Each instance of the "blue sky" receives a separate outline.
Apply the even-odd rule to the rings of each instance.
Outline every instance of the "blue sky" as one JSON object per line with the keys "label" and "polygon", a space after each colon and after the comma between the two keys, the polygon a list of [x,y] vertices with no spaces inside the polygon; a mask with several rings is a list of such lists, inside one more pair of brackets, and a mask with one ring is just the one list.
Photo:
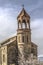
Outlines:
{"label": "blue sky", "polygon": [[31,29],[32,37],[32,41],[38,45],[38,55],[41,55],[39,56],[43,55],[43,0],[0,0],[0,41],[5,40],[5,39],[10,37],[14,35],[15,35],[17,28],[17,17],[21,10],[22,10],[22,6],[24,3],[24,7],[29,15],[30,15],[31,19],[30,18],[31,24]]}

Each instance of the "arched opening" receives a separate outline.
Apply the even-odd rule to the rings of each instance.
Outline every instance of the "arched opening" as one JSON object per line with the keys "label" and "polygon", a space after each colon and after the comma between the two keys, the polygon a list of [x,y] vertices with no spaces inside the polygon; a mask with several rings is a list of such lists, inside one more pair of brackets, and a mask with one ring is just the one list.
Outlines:
{"label": "arched opening", "polygon": [[3,54],[3,62],[5,62],[5,54]]}
{"label": "arched opening", "polygon": [[19,29],[21,29],[21,23],[19,21]]}
{"label": "arched opening", "polygon": [[24,36],[22,36],[22,42],[24,42]]}
{"label": "arched opening", "polygon": [[26,28],[26,21],[24,19],[22,23],[22,28]]}

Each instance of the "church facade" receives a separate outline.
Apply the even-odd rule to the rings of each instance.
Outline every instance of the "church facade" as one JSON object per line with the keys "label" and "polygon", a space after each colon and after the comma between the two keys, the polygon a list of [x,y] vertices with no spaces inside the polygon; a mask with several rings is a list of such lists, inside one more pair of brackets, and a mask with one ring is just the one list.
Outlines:
{"label": "church facade", "polygon": [[[37,45],[32,42],[31,39],[31,34],[30,21],[30,17],[27,13],[24,8],[23,8],[19,15],[18,15],[17,19],[18,27],[17,31],[17,35],[10,38],[1,43],[0,48],[0,65],[25,65],[27,60],[28,60],[28,63],[29,61],[32,55],[33,57],[33,59],[37,59]],[[28,64],[28,65],[29,65],[30,64]]]}

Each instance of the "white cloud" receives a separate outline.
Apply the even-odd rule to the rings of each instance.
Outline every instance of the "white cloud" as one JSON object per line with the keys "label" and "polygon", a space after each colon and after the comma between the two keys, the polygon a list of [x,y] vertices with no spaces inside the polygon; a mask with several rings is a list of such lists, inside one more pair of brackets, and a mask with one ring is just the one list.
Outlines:
{"label": "white cloud", "polygon": [[[0,8],[0,40],[4,39],[5,38],[13,34],[15,34],[15,32],[17,28],[17,25],[16,24],[17,24],[17,20],[16,20],[16,17],[17,15],[14,14],[17,14],[17,11],[15,9],[13,10],[13,8],[12,9],[11,8],[2,9],[2,8]],[[15,11],[15,12],[14,12]]]}
{"label": "white cloud", "polygon": [[[37,36],[37,38],[40,38],[43,37],[42,33],[43,34],[43,19],[36,19],[37,20],[31,21],[31,29],[32,29],[32,33],[35,34],[35,36]],[[34,35],[33,36],[34,36]]]}

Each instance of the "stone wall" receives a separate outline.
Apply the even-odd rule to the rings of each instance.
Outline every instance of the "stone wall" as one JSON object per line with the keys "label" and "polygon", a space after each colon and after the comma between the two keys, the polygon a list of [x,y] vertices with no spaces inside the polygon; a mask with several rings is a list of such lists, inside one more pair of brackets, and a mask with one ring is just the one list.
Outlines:
{"label": "stone wall", "polygon": [[17,65],[18,65],[18,51],[17,44],[16,40],[11,43],[7,45],[7,50],[8,54],[7,52],[8,56],[7,59],[8,57],[8,65],[14,65],[12,64]]}

